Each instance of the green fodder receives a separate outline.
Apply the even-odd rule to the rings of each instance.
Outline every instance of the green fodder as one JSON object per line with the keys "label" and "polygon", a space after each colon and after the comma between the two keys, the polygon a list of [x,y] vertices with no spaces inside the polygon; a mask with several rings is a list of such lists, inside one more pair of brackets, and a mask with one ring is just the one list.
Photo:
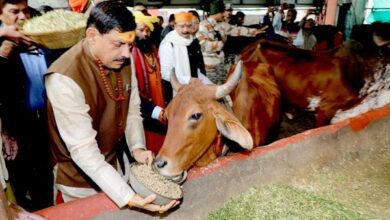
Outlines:
{"label": "green fodder", "polygon": [[221,209],[209,214],[208,219],[211,220],[227,220],[232,219],[236,220],[257,219],[366,219],[359,212],[355,211],[353,206],[341,203],[337,201],[331,200],[322,196],[311,192],[287,185],[272,185],[261,188],[252,188],[246,193],[229,201]]}

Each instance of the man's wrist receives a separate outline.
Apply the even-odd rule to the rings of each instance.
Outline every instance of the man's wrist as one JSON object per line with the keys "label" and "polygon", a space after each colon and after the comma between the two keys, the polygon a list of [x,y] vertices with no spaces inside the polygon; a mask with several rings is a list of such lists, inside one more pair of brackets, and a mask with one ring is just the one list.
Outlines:
{"label": "man's wrist", "polygon": [[131,199],[130,199],[127,204],[129,208],[135,207],[133,206],[135,205]]}
{"label": "man's wrist", "polygon": [[166,120],[166,113],[164,109],[163,108],[160,112],[158,120],[161,122],[165,122]]}

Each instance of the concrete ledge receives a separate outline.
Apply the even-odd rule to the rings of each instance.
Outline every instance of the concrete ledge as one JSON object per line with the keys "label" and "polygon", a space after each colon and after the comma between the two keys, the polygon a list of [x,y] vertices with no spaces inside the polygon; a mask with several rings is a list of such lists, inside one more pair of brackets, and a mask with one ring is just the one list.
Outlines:
{"label": "concrete ledge", "polygon": [[[190,169],[187,182],[183,185],[184,199],[180,208],[163,216],[168,219],[204,219],[209,212],[221,206],[226,200],[243,192],[252,187],[286,180],[310,172],[313,167],[321,167],[345,156],[363,154],[370,142],[374,138],[379,139],[389,136],[390,130],[390,106],[370,111],[355,118],[346,120],[336,124],[306,131],[288,138],[282,139],[261,148],[257,148],[250,152],[236,154],[218,159],[206,167]],[[104,194],[100,193],[98,195],[51,207],[35,212],[49,219],[90,219],[94,217],[98,219],[158,219],[162,216],[155,216],[127,209],[119,210],[113,202]]]}

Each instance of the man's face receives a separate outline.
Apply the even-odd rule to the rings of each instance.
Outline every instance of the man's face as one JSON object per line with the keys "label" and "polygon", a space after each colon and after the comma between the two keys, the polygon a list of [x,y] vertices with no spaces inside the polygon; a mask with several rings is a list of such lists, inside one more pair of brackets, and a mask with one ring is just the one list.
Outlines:
{"label": "man's face", "polygon": [[175,28],[178,34],[183,37],[186,38],[190,38],[192,30],[193,30],[193,22],[191,21],[187,22],[178,22],[175,24]]}
{"label": "man's face", "polygon": [[242,26],[244,23],[244,17],[237,17],[237,22],[238,26]]}
{"label": "man's face", "polygon": [[6,3],[3,8],[1,12],[0,17],[1,20],[4,25],[17,25],[17,24],[22,22],[31,17],[28,8],[27,2],[22,0],[22,2],[15,4]]}
{"label": "man's face", "polygon": [[151,33],[151,32],[148,26],[144,24],[140,23],[142,24],[137,24],[136,33],[137,38],[141,40],[144,40],[150,37]]}
{"label": "man's face", "polygon": [[289,22],[294,22],[295,20],[295,18],[294,13],[289,11],[286,16],[286,21]]}
{"label": "man's face", "polygon": [[303,28],[307,30],[308,30],[312,29],[315,25],[315,23],[313,19],[307,19],[307,21],[305,23]]}
{"label": "man's face", "polygon": [[92,35],[88,35],[88,29],[87,32],[87,39],[90,45],[92,52],[96,57],[100,59],[105,67],[109,69],[118,69],[122,68],[124,64],[130,57],[130,51],[133,45],[134,39],[130,40],[124,36],[128,33],[123,33],[123,34],[116,30],[112,30],[105,34],[100,34],[95,28],[96,32]]}
{"label": "man's face", "polygon": [[232,16],[232,10],[225,10],[223,15],[225,19],[230,20]]}
{"label": "man's face", "polygon": [[192,24],[191,34],[194,35],[198,32],[199,28],[199,22],[197,18],[193,20],[193,26]]}

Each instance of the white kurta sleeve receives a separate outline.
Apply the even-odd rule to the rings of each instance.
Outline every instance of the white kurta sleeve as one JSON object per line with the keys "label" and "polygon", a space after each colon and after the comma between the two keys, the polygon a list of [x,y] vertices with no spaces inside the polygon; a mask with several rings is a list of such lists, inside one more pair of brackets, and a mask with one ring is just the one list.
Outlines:
{"label": "white kurta sleeve", "polygon": [[163,79],[167,81],[170,81],[170,75],[172,70],[175,66],[175,58],[173,46],[168,42],[161,44],[159,48],[159,54],[161,69],[161,74]]}
{"label": "white kurta sleeve", "polygon": [[123,180],[118,172],[109,164],[105,160],[104,156],[100,151],[96,139],[97,131],[92,128],[92,119],[88,113],[90,107],[86,104],[84,95],[80,87],[70,78],[58,73],[54,73],[46,77],[45,84],[48,98],[52,106],[55,119],[60,135],[70,153],[72,159],[78,167],[79,167],[120,207],[124,207],[135,194],[128,184]]}
{"label": "white kurta sleeve", "polygon": [[137,82],[135,71],[132,71],[131,80],[131,92],[127,120],[125,132],[126,140],[131,154],[134,149],[146,149],[145,144],[145,138],[143,124],[143,119],[141,116],[140,107],[141,101],[139,96],[139,92]]}

